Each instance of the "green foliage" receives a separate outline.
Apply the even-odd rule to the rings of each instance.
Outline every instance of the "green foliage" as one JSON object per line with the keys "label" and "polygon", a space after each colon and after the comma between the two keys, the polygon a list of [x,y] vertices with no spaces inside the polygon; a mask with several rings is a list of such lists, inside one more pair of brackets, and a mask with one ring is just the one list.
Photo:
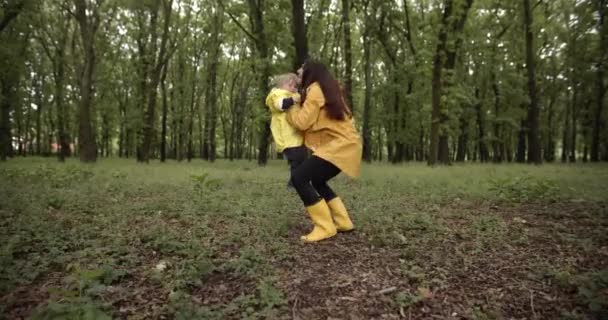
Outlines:
{"label": "green foliage", "polygon": [[64,279],[65,284],[65,288],[60,289],[56,288],[50,288],[51,298],[48,304],[39,306],[32,316],[32,319],[40,320],[63,319],[103,320],[112,318],[104,311],[104,307],[96,299],[106,293],[109,285],[119,281],[128,274],[125,270],[114,269],[108,266],[102,266],[95,269],[82,269],[76,266],[72,274]]}
{"label": "green foliage", "polygon": [[171,292],[170,299],[169,312],[173,315],[174,319],[178,320],[201,319],[223,319],[224,316],[221,311],[216,311],[206,306],[201,306],[193,301],[191,296],[184,292]]}
{"label": "green foliage", "polygon": [[251,294],[241,295],[237,297],[228,304],[223,306],[202,306],[196,302],[194,298],[188,294],[180,291],[171,293],[169,311],[177,319],[223,319],[230,316],[236,316],[242,319],[265,319],[277,317],[278,313],[287,303],[282,292],[275,287],[271,278],[264,278],[258,283],[257,287],[256,294]]}
{"label": "green foliage", "polygon": [[490,189],[499,199],[517,202],[524,202],[536,200],[556,200],[559,193],[558,185],[553,180],[537,178],[530,176],[519,176],[517,177],[513,177],[494,179],[490,181]]}
{"label": "green foliage", "polygon": [[395,299],[397,304],[400,308],[408,308],[414,305],[422,300],[418,295],[412,295],[411,293],[407,292],[401,292],[397,294]]}
{"label": "green foliage", "polygon": [[60,303],[52,302],[45,306],[40,308],[34,312],[31,319],[36,320],[109,320],[113,318],[101,310],[98,306],[87,299],[73,299],[73,301],[66,303]]}
{"label": "green foliage", "polygon": [[263,255],[258,251],[253,248],[249,247],[244,247],[239,251],[239,255],[237,259],[230,262],[226,265],[226,267],[238,273],[246,275],[251,275],[259,273],[263,273],[268,268],[267,262]]}
{"label": "green foliage", "polygon": [[608,298],[607,294],[608,284],[608,270],[605,269],[595,271],[587,272],[574,275],[567,271],[550,271],[545,274],[545,277],[552,279],[557,286],[567,290],[576,289],[578,301],[592,312],[599,315],[600,314],[608,312]]}
{"label": "green foliage", "polygon": [[204,172],[197,175],[191,175],[192,180],[195,188],[198,192],[203,193],[207,191],[213,191],[218,189],[221,185],[221,180],[219,179],[210,178],[209,172]]}
{"label": "green foliage", "polygon": [[199,287],[204,286],[205,278],[217,269],[212,260],[208,256],[201,254],[191,259],[187,259],[181,263],[181,266],[176,273],[175,277],[177,280],[175,285],[176,289],[192,287]]}
{"label": "green foliage", "polygon": [[[148,313],[151,318],[273,319],[291,316],[293,292],[285,292],[284,281],[298,271],[286,270],[296,254],[326,255],[333,247],[366,248],[391,262],[380,269],[403,281],[394,296],[377,299],[399,312],[402,307],[417,315],[421,308],[435,305],[421,300],[428,293],[415,291],[419,287],[431,288],[439,294],[456,283],[460,286],[478,273],[489,259],[504,259],[509,266],[519,263],[522,270],[534,270],[539,259],[533,249],[546,243],[562,248],[561,257],[551,261],[565,274],[545,277],[553,287],[563,290],[565,299],[579,302],[580,310],[558,310],[586,316],[601,306],[605,284],[603,271],[585,263],[577,255],[590,255],[602,248],[606,235],[601,203],[606,185],[606,167],[551,165],[531,168],[527,166],[455,165],[449,168],[430,168],[420,164],[396,165],[364,165],[362,178],[355,182],[342,177],[331,180],[331,185],[342,198],[352,214],[357,230],[315,247],[304,247],[297,239],[301,231],[310,226],[298,196],[284,187],[288,172],[284,161],[272,161],[265,167],[252,170],[252,163],[243,161],[202,162],[137,165],[130,160],[107,160],[92,166],[76,164],[74,159],[59,165],[53,159],[25,158],[7,162],[1,169],[0,201],[0,294],[7,300],[2,313],[17,314],[22,294],[34,297],[35,312],[27,315],[38,319],[100,317],[127,318],[133,313]],[[497,181],[514,184],[514,177],[526,177],[526,188],[534,191],[538,182],[551,181],[555,194],[530,197],[522,203],[497,202],[498,190],[490,188]],[[543,215],[519,210],[528,206],[551,207],[553,199],[563,200],[557,207],[570,204],[579,209],[572,212],[550,211]],[[201,293],[227,290],[235,295],[219,294],[221,301],[201,302]],[[578,275],[569,263],[586,268],[586,273]],[[220,177],[222,182],[216,187],[206,183]],[[527,222],[518,222],[510,215],[513,211]],[[507,281],[526,281],[515,276]],[[540,305],[545,301],[535,298],[534,303]],[[37,293],[48,291],[49,297]]]}
{"label": "green foliage", "polygon": [[259,304],[262,306],[263,310],[269,311],[275,308],[281,307],[287,304],[287,300],[285,298],[283,293],[278,289],[275,286],[272,279],[266,278],[259,283],[257,287],[259,298]]}

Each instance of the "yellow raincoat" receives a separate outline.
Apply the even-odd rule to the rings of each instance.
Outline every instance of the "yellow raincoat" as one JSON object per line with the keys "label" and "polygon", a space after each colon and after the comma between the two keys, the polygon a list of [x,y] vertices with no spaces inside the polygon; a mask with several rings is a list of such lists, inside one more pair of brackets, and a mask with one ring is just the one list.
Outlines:
{"label": "yellow raincoat", "polygon": [[304,137],[304,143],[309,149],[313,151],[313,155],[317,156],[333,164],[350,177],[357,177],[360,173],[360,169],[362,153],[362,146],[361,139],[354,126],[353,118],[348,118],[342,121],[331,119],[328,115],[325,109],[325,99],[319,83],[315,82],[308,87],[306,99],[301,107],[292,107],[287,113],[287,120],[296,128],[303,131]]}
{"label": "yellow raincoat", "polygon": [[[282,104],[282,99],[287,98],[294,98],[294,100],[299,101],[301,96],[297,93],[294,93],[290,91],[278,88],[273,88],[268,95],[266,99],[266,104],[271,112],[271,126],[270,126],[274,141],[278,152],[282,152],[284,149],[294,147],[302,146],[303,142],[302,134],[287,121],[287,113],[281,108]],[[292,107],[292,109],[298,106],[298,105]]]}

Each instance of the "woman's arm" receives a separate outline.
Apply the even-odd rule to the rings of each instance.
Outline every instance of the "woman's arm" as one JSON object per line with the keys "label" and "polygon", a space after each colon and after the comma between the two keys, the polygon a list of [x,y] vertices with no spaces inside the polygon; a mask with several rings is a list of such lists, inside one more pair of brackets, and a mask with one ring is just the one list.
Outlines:
{"label": "woman's arm", "polygon": [[321,107],[326,103],[321,89],[319,85],[315,83],[309,87],[306,99],[301,108],[295,108],[289,111],[287,117],[289,123],[299,130],[304,131],[310,128],[314,124],[318,117]]}

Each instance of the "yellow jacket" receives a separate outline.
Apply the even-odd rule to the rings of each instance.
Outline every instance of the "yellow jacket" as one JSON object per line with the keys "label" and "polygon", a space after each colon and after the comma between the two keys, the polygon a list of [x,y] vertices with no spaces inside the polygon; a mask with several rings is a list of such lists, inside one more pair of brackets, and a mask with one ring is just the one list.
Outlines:
{"label": "yellow jacket", "polygon": [[[294,100],[299,101],[300,99],[300,95],[280,88],[273,88],[268,95],[266,99],[266,104],[271,112],[271,130],[277,150],[278,152],[282,152],[284,149],[293,147],[302,146],[303,142],[302,133],[287,122],[285,110],[281,109],[282,103],[282,99],[287,98],[294,98]],[[292,107],[292,108],[297,107],[297,105]]]}
{"label": "yellow jacket", "polygon": [[361,139],[354,126],[353,118],[340,121],[329,118],[325,106],[325,99],[323,93],[319,84],[315,82],[308,87],[306,99],[301,107],[292,107],[288,112],[287,120],[296,128],[304,131],[304,142],[307,147],[313,151],[313,155],[317,156],[333,164],[349,176],[356,177],[359,175],[362,155],[362,146]]}

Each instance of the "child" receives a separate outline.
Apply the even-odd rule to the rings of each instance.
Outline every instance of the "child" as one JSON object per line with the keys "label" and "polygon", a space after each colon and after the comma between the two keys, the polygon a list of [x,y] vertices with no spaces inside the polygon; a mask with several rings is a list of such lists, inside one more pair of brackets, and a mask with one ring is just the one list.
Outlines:
{"label": "child", "polygon": [[[266,99],[266,104],[269,108],[271,112],[271,130],[276,147],[278,152],[282,152],[289,164],[291,173],[308,157],[308,150],[303,144],[303,138],[300,132],[289,124],[285,113],[291,106],[300,102],[300,94],[297,93],[297,87],[299,80],[298,76],[292,72],[287,74],[279,75],[274,78],[272,82],[274,88],[271,90]],[[292,185],[290,176],[288,186]]]}

